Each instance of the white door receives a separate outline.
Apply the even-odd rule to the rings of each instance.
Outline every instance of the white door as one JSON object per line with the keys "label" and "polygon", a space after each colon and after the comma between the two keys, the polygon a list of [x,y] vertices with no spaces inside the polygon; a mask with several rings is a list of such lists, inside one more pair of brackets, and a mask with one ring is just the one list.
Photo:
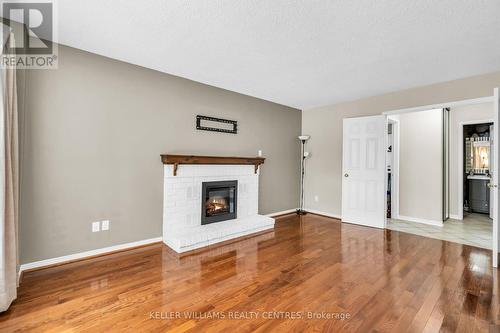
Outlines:
{"label": "white door", "polygon": [[387,120],[385,115],[377,116],[343,119],[343,160],[342,189],[342,221],[357,224],[380,228],[385,228],[386,196],[386,158]]}
{"label": "white door", "polygon": [[495,87],[494,92],[494,125],[493,150],[494,148],[493,156],[494,160],[493,167],[493,180],[492,189],[493,199],[495,203],[494,205],[493,220],[493,243],[492,250],[493,254],[492,258],[493,266],[498,268],[498,259],[499,243],[500,239],[499,235],[500,231],[499,224],[499,213],[500,197],[498,193],[499,176],[498,173],[500,171],[500,167],[499,140],[500,136],[499,125],[500,116],[499,99],[499,89]]}

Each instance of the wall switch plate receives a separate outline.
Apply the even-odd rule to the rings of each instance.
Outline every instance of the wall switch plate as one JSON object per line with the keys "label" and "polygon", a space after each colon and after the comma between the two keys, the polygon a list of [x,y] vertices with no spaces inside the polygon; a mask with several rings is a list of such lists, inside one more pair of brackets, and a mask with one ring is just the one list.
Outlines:
{"label": "wall switch plate", "polygon": [[317,195],[314,196],[314,201],[317,202],[319,201],[319,196]]}
{"label": "wall switch plate", "polygon": [[92,222],[92,232],[99,232],[100,230],[100,222]]}
{"label": "wall switch plate", "polygon": [[109,220],[105,220],[101,222],[101,230],[105,231],[109,230],[110,225],[110,221]]}

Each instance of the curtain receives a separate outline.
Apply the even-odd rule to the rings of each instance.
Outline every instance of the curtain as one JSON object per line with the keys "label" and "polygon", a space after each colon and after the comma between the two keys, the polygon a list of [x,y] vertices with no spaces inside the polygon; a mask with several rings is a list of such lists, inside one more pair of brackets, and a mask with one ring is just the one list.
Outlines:
{"label": "curtain", "polygon": [[[0,311],[6,311],[17,296],[18,274],[19,265],[18,260],[18,253],[19,179],[18,114],[16,72],[16,68],[1,68],[1,86],[0,93],[1,97],[0,112],[0,215]],[[7,43],[14,43],[14,38],[11,33],[7,38]],[[4,40],[2,45],[7,45]]]}

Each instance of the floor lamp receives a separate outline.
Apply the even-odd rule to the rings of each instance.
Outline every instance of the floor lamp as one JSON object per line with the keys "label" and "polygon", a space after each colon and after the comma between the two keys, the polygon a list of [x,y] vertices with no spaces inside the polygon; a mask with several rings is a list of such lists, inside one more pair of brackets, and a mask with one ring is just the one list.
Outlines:
{"label": "floor lamp", "polygon": [[311,137],[307,135],[303,135],[298,137],[298,138],[301,142],[301,173],[300,194],[300,198],[299,209],[296,211],[298,215],[304,215],[308,213],[304,210],[304,188],[305,166],[305,161],[306,159],[309,155],[309,153],[305,151],[305,145],[307,140]]}

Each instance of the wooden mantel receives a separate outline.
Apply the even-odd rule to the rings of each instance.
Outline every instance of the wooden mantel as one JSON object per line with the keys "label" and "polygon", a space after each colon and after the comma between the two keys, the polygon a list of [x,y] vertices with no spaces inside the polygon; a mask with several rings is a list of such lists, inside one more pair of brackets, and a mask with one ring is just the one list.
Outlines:
{"label": "wooden mantel", "polygon": [[265,158],[259,157],[234,157],[212,156],[204,156],[182,155],[162,154],[161,157],[163,164],[170,164],[174,166],[173,171],[173,175],[176,176],[177,172],[178,165],[183,164],[208,164],[225,165],[223,164],[232,165],[254,165],[254,172],[257,173],[259,166],[265,162]]}

